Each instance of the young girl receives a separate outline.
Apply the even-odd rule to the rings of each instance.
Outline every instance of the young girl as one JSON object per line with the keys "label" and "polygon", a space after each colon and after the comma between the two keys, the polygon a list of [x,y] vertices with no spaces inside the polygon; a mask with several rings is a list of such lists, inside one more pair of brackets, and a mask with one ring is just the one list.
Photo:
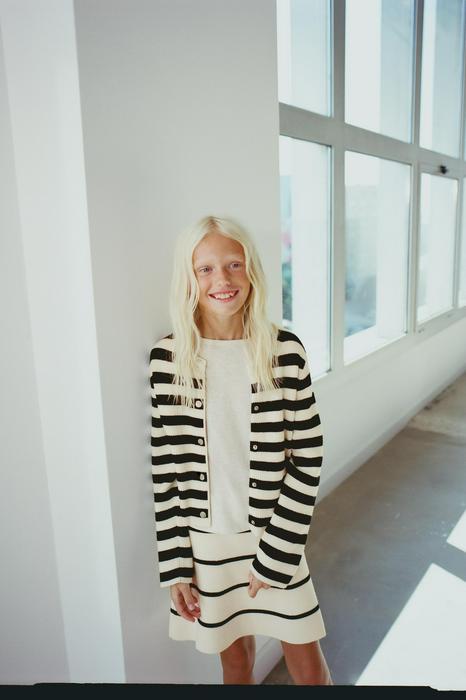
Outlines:
{"label": "young girl", "polygon": [[333,684],[318,641],[326,632],[304,552],[319,482],[322,459],[322,433],[305,349],[297,335],[269,321],[266,314],[266,282],[259,256],[249,234],[234,220],[209,216],[183,232],[177,241],[169,306],[173,331],[158,341],[150,352],[150,378],[152,402],[151,446],[160,587],[170,587],[169,638],[193,641],[200,652],[220,654],[225,684],[254,684],[255,634],[261,634],[280,639],[289,672],[296,684]]}

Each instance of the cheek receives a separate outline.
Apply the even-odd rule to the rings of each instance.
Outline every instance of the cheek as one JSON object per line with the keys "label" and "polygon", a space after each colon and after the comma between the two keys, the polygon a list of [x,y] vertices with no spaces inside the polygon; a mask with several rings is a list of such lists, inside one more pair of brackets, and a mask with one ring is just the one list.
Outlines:
{"label": "cheek", "polygon": [[205,297],[208,296],[208,285],[204,282],[202,280],[198,282],[199,286],[200,294],[201,297]]}
{"label": "cheek", "polygon": [[203,280],[198,278],[197,280],[197,284],[199,291],[199,301],[203,303],[205,296],[206,293],[205,288],[205,284],[203,284]]}
{"label": "cheek", "polygon": [[250,294],[252,287],[252,286],[248,278],[245,276],[243,280],[242,285],[245,291],[246,297]]}

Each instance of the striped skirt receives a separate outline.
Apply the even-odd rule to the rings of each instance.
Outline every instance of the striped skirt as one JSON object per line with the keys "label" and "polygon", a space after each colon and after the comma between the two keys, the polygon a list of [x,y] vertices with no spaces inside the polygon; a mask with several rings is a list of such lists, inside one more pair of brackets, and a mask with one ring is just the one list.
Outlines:
{"label": "striped skirt", "polygon": [[295,575],[286,589],[272,587],[259,589],[255,597],[250,597],[248,593],[250,563],[254,559],[258,541],[251,531],[229,534],[204,532],[191,528],[190,533],[194,565],[194,580],[191,587],[197,590],[201,614],[193,623],[181,617],[170,598],[169,637],[175,640],[192,640],[199,651],[206,653],[219,653],[229,646],[239,637],[258,634],[297,644],[312,642],[327,635],[305,556],[303,557]]}

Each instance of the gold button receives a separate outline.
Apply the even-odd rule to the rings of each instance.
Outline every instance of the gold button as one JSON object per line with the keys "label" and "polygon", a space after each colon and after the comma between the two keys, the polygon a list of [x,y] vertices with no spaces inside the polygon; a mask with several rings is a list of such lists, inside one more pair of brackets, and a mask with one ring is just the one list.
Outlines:
{"label": "gold button", "polygon": [[254,443],[252,446],[253,449],[256,450],[257,450],[258,447],[257,444]]}
{"label": "gold button", "polygon": [[204,442],[203,438],[199,438],[198,441],[199,444],[202,445],[204,444]]}
{"label": "gold button", "polygon": [[204,518],[206,517],[206,513],[205,511],[201,511],[200,516],[200,517]]}
{"label": "gold button", "polygon": [[200,480],[205,480],[205,476],[204,474],[200,474]]}

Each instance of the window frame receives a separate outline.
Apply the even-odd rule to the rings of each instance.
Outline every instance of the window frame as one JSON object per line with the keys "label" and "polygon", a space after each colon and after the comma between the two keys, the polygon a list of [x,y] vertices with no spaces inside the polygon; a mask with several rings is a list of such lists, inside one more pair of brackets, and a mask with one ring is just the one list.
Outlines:
{"label": "window frame", "polygon": [[[338,382],[340,373],[367,371],[368,366],[375,365],[391,356],[397,356],[422,339],[438,333],[466,316],[466,306],[459,307],[460,252],[463,192],[466,176],[466,160],[461,155],[457,158],[419,147],[420,121],[422,34],[424,7],[424,0],[416,0],[414,11],[414,62],[412,132],[413,141],[409,143],[344,122],[345,78],[345,0],[329,0],[331,7],[331,72],[333,79],[331,90],[331,115],[326,116],[284,103],[279,102],[279,131],[280,135],[320,144],[330,147],[330,196],[329,265],[329,370],[316,380],[325,378],[326,383]],[[387,344],[349,362],[344,363],[345,247],[345,202],[344,155],[347,150],[411,165],[411,197],[409,219],[408,267],[407,332]],[[447,172],[443,177],[458,179],[458,195],[456,211],[455,244],[455,263],[453,271],[453,308],[421,323],[417,323],[417,294],[419,238],[419,212],[421,173],[425,172],[441,176],[440,166],[446,166]],[[463,67],[461,113],[460,154],[465,155],[466,88],[466,30],[463,35]]]}

